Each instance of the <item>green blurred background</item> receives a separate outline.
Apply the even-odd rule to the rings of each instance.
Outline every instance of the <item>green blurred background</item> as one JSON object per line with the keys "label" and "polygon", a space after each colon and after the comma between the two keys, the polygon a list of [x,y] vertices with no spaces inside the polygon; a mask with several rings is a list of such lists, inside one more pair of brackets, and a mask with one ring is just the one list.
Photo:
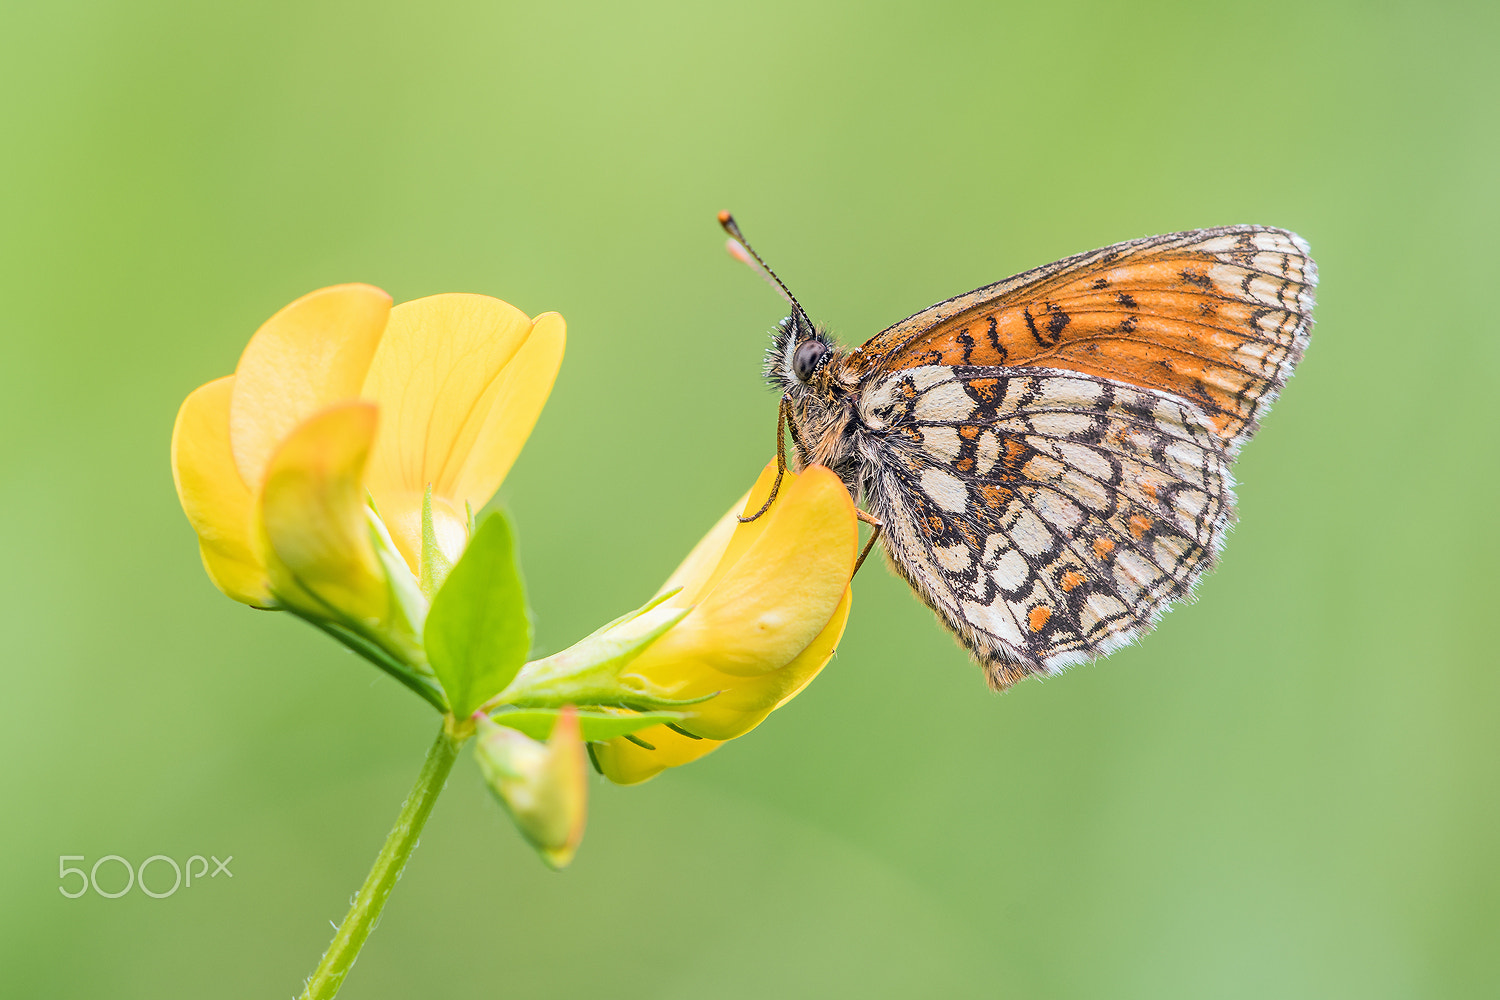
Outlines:
{"label": "green blurred background", "polygon": [[[815,685],[748,739],[640,788],[595,785],[588,837],[572,870],[553,875],[523,846],[465,756],[344,996],[357,998],[901,996],[1132,997],[1473,997],[1500,993],[1500,819],[1496,585],[1495,286],[1500,18],[1494,3],[1030,4],[200,4],[6,3],[0,28],[1,549],[0,995],[73,998],[284,997],[298,992],[383,838],[435,728],[425,704],[304,626],[228,602],[206,580],[171,486],[166,445],[177,404],[196,385],[230,371],[255,326],[299,293],[339,281],[372,281],[402,300],[440,291],[475,290],[567,316],[571,344],[554,396],[499,498],[517,517],[541,651],[555,651],[646,596],[769,457],[776,403],[757,375],[765,331],[784,314],[773,294],[724,253],[713,213],[729,207],[815,315],[855,341],[936,300],[1063,255],[1150,233],[1246,221],[1292,227],[1311,241],[1323,279],[1311,353],[1238,468],[1241,522],[1198,602],[1110,661],[995,697],[932,617],[883,567],[865,569],[841,653]],[[60,855],[233,855],[232,872],[165,899],[59,896]]]}

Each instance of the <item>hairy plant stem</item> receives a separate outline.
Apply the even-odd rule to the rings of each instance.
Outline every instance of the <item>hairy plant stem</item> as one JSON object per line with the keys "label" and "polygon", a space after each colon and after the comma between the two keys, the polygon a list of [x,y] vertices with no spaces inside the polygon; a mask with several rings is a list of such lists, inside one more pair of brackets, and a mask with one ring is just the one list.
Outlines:
{"label": "hairy plant stem", "polygon": [[445,716],[443,727],[429,750],[418,778],[403,804],[397,819],[370,871],[315,971],[307,981],[301,1000],[333,1000],[379,917],[385,903],[418,841],[423,828],[454,764],[459,749],[473,733],[472,721],[456,724],[451,716]]}

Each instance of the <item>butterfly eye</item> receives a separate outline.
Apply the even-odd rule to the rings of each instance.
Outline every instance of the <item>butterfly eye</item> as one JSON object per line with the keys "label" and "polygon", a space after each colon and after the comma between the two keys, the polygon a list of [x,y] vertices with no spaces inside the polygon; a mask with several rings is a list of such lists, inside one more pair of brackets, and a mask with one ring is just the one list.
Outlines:
{"label": "butterfly eye", "polygon": [[808,383],[821,360],[827,351],[827,346],[819,339],[809,339],[800,344],[795,351],[792,364],[793,372],[800,381]]}

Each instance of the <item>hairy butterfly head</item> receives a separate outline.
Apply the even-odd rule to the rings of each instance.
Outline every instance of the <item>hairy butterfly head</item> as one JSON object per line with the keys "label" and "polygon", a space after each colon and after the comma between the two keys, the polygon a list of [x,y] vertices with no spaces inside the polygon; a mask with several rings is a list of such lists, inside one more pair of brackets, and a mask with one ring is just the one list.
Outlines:
{"label": "hairy butterfly head", "polygon": [[772,333],[772,344],[766,354],[765,375],[769,383],[781,393],[799,397],[809,390],[833,352],[833,342],[825,330],[813,326],[799,310],[784,319]]}

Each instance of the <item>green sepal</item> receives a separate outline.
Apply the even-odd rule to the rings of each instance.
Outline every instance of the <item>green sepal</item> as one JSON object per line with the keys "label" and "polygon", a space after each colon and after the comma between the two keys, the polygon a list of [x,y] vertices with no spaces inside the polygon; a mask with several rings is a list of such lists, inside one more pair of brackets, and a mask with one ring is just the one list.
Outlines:
{"label": "green sepal", "polygon": [[389,620],[383,628],[390,640],[400,647],[404,659],[426,667],[426,661],[421,640],[429,607],[429,602],[377,513],[372,508],[368,511],[372,545],[386,580],[389,599]]}
{"label": "green sepal", "polygon": [[369,540],[387,591],[385,609],[378,619],[360,617],[329,604],[303,585],[302,592],[310,599],[318,601],[322,608],[309,607],[278,599],[276,607],[304,620],[387,673],[430,703],[441,713],[449,711],[446,697],[426,658],[420,638],[429,604],[379,516],[374,499],[367,494],[365,514]]}
{"label": "green sepal", "polygon": [[[422,592],[430,598],[441,588],[452,568],[452,564],[438,544],[432,516],[432,487],[429,482],[425,490],[421,516],[422,548],[420,564],[420,585]],[[468,529],[472,535],[472,509],[468,508]]]}
{"label": "green sepal", "polygon": [[612,620],[599,628],[575,644],[575,648],[586,641],[642,616],[648,612],[653,610],[675,595],[681,592],[682,587],[676,587],[658,594],[645,604]]}
{"label": "green sepal", "polygon": [[646,685],[638,677],[627,683],[619,677],[620,672],[690,612],[691,608],[666,607],[661,604],[670,594],[659,596],[645,606],[619,618],[557,654],[525,664],[511,684],[486,706],[512,705],[521,708],[558,708],[564,705],[621,707],[637,711],[675,708],[703,702],[718,692],[696,699],[672,699]]}
{"label": "green sepal", "polygon": [[[683,717],[679,712],[654,712],[619,714],[597,711],[577,710],[577,716],[581,725],[582,738],[588,742],[612,739],[656,725],[674,723]],[[534,740],[543,741],[550,737],[553,727],[562,711],[555,709],[517,709],[499,711],[488,717],[495,723],[518,730]]]}
{"label": "green sepal", "polygon": [[424,630],[427,658],[443,687],[455,718],[467,718],[487,699],[510,684],[522,666],[531,643],[531,624],[527,611],[525,593],[516,559],[513,530],[507,517],[499,512],[490,515],[474,534],[466,550],[433,599]]}

